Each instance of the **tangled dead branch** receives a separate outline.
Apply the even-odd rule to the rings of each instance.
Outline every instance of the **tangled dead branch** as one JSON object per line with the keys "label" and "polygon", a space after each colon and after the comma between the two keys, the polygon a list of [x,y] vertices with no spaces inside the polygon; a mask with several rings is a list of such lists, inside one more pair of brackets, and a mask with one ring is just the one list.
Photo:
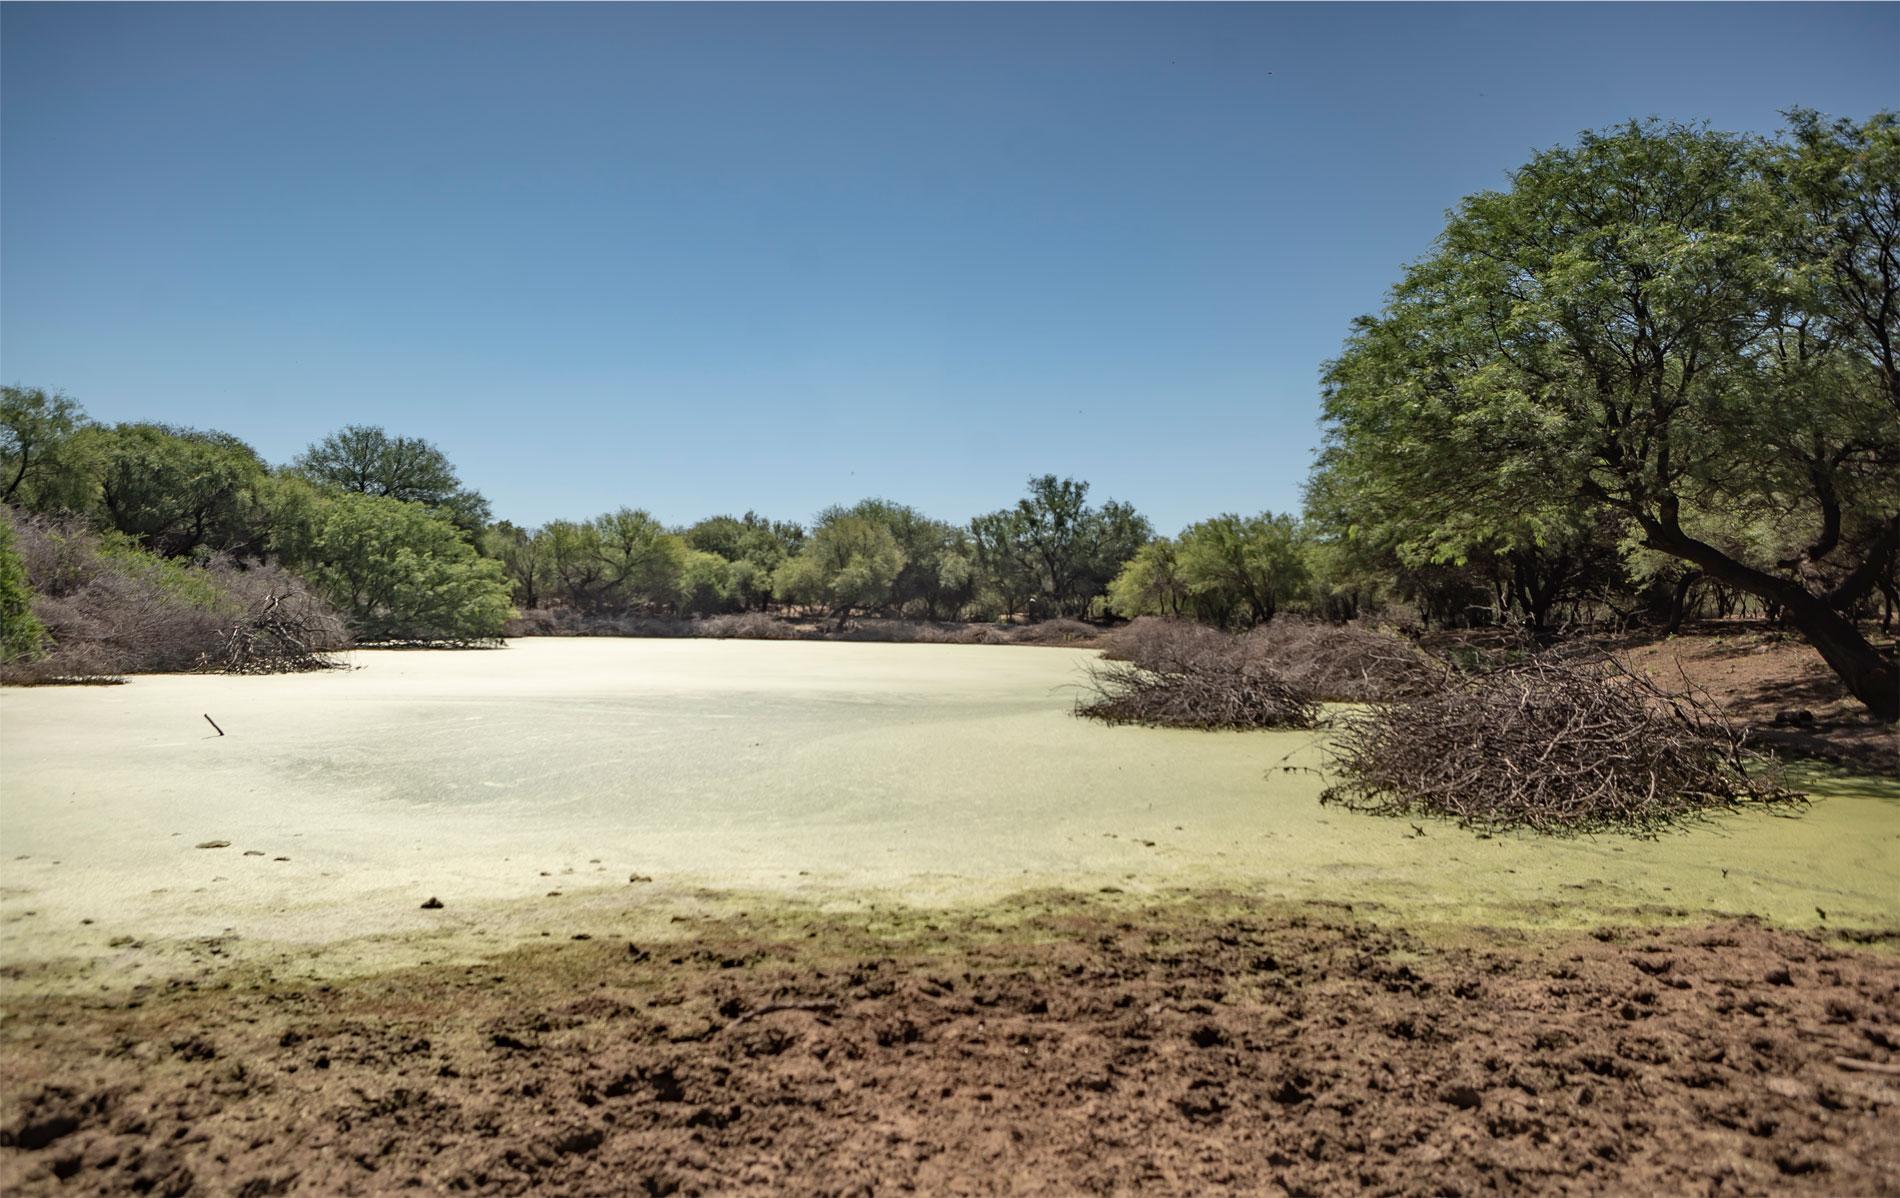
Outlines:
{"label": "tangled dead branch", "polygon": [[253,675],[310,671],[341,666],[328,654],[347,645],[348,639],[343,621],[328,607],[301,590],[269,591],[225,632],[218,647],[206,653],[197,666],[201,671]]}
{"label": "tangled dead branch", "polygon": [[1806,800],[1782,786],[1776,762],[1747,748],[1745,733],[1697,694],[1669,691],[1607,656],[1571,659],[1546,654],[1467,678],[1451,678],[1436,692],[1377,705],[1343,722],[1329,746],[1329,772],[1338,780],[1323,793],[1322,801],[1376,814],[1435,815],[1484,829],[1522,827],[1545,833],[1617,830],[1648,834],[1703,812],[1753,805],[1792,807]]}
{"label": "tangled dead branch", "polygon": [[1276,668],[1241,640],[1189,624],[1164,634],[1148,635],[1135,647],[1124,641],[1122,650],[1139,654],[1132,660],[1105,660],[1090,668],[1090,692],[1077,704],[1077,714],[1109,723],[1212,729],[1308,728],[1317,722],[1321,705],[1308,689],[1284,679]]}
{"label": "tangled dead branch", "polygon": [[1385,701],[1442,690],[1454,671],[1451,664],[1433,657],[1405,638],[1358,624],[1337,624],[1282,616],[1245,637],[1256,644],[1259,654],[1290,683],[1301,686],[1327,701],[1348,702]]}
{"label": "tangled dead branch", "polygon": [[1321,701],[1362,702],[1392,699],[1440,689],[1453,668],[1402,637],[1357,624],[1342,625],[1284,616],[1239,637],[1187,620],[1142,617],[1101,637],[1104,657],[1165,673],[1173,663],[1213,656],[1245,658]]}

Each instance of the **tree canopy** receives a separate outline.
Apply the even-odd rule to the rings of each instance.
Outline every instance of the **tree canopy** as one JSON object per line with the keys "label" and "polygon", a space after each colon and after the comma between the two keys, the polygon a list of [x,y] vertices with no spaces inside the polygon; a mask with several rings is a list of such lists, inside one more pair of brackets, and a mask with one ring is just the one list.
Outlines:
{"label": "tree canopy", "polygon": [[481,557],[446,515],[418,504],[352,490],[328,494],[307,511],[311,524],[300,542],[304,548],[286,562],[305,576],[348,620],[361,639],[466,643],[498,638],[512,611],[500,564]]}
{"label": "tree canopy", "polygon": [[249,445],[229,434],[147,423],[124,423],[109,427],[90,426],[75,434],[76,451],[85,457],[96,488],[94,498],[103,523],[168,558],[218,552],[238,553],[255,552],[260,534],[251,509],[256,489],[268,473],[264,462]]}
{"label": "tree canopy", "polygon": [[861,515],[839,509],[818,523],[803,551],[780,566],[773,583],[776,596],[793,603],[822,605],[842,619],[855,611],[875,610],[889,603],[893,587],[907,560],[890,527]]}
{"label": "tree canopy", "polygon": [[1027,495],[1010,508],[975,519],[971,525],[974,558],[991,574],[1004,599],[1005,611],[1026,610],[1029,615],[1087,616],[1092,603],[1104,594],[1124,563],[1152,538],[1152,525],[1131,506],[1111,499],[1098,508],[1087,504],[1089,483],[1051,474],[1029,479]]}
{"label": "tree canopy", "polygon": [[1820,650],[1853,693],[1884,719],[1900,715],[1894,667],[1842,613],[1890,571],[1900,532],[1900,430],[1893,387],[1893,325],[1900,298],[1895,119],[1887,113],[1859,125],[1795,114],[1795,136],[1776,143],[1684,125],[1634,122],[1534,156],[1504,191],[1475,194],[1458,207],[1432,253],[1408,269],[1381,314],[1363,319],[1326,374],[1324,484],[1349,522],[1391,542],[1405,561],[1456,561],[1478,550],[1561,545],[1607,518],[1631,540],[1776,605]]}
{"label": "tree canopy", "polygon": [[470,532],[480,529],[490,517],[489,503],[478,493],[463,486],[447,456],[429,441],[416,437],[392,436],[378,426],[350,425],[309,446],[293,463],[296,469],[321,484],[369,495],[382,496],[438,508],[449,514],[458,526]]}
{"label": "tree canopy", "polygon": [[87,423],[78,404],[66,396],[39,388],[0,387],[0,502],[35,510],[79,510],[87,502],[85,470],[74,452],[74,436]]}

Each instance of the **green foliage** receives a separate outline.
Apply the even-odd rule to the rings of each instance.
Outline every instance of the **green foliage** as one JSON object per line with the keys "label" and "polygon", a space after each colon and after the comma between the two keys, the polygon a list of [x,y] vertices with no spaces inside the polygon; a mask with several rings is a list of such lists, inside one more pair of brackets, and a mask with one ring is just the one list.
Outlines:
{"label": "green foliage", "polygon": [[1186,612],[1189,602],[1188,586],[1180,568],[1178,544],[1170,538],[1158,538],[1141,548],[1125,565],[1109,586],[1108,605],[1112,612],[1127,618],[1145,615],[1178,616]]}
{"label": "green foliage", "polygon": [[87,423],[79,406],[68,397],[38,388],[0,387],[0,501],[34,512],[77,511],[87,504],[90,479],[73,444],[74,435]]}
{"label": "green foliage", "polygon": [[1830,344],[1815,336],[1826,289],[1810,285],[1819,263],[1787,234],[1792,197],[1761,169],[1781,154],[1749,139],[1680,126],[1631,125],[1540,155],[1515,176],[1512,191],[1473,196],[1456,213],[1436,253],[1409,269],[1383,315],[1365,320],[1327,375],[1328,446],[1323,462],[1358,514],[1390,513],[1402,556],[1454,561],[1477,547],[1554,543],[1603,510],[1634,522],[1650,541],[1670,540],[1686,515],[1733,517],[1774,510],[1822,520],[1817,473],[1844,508],[1884,520],[1895,499],[1894,457],[1900,438],[1874,364],[1844,341]]}
{"label": "green foliage", "polygon": [[1203,615],[1217,623],[1254,625],[1270,621],[1281,606],[1300,595],[1309,579],[1300,526],[1293,516],[1265,513],[1251,518],[1225,514],[1190,526],[1180,537],[1178,556],[1180,572],[1192,600]]}
{"label": "green foliage", "polygon": [[824,607],[843,619],[855,611],[879,610],[889,602],[896,581],[907,560],[889,527],[862,516],[835,512],[819,523],[803,551],[783,564],[774,577],[774,592],[782,601]]}
{"label": "green foliage", "polygon": [[546,542],[532,531],[521,528],[507,521],[501,521],[484,529],[477,541],[479,551],[502,566],[516,604],[526,611],[540,607],[549,572]]}
{"label": "green foliage", "polygon": [[691,552],[680,537],[670,533],[646,511],[624,508],[597,518],[593,523],[595,551],[603,566],[603,583],[618,610],[642,609],[654,612],[674,612],[685,597],[685,574]]}
{"label": "green foliage", "polygon": [[690,549],[717,555],[728,563],[724,596],[718,608],[693,608],[700,611],[724,610],[728,604],[743,610],[762,610],[772,599],[772,578],[775,571],[802,546],[805,536],[803,528],[794,523],[771,521],[749,511],[743,517],[717,516],[700,521],[684,532],[684,540]]}
{"label": "green foliage", "polygon": [[1008,612],[1023,611],[1032,615],[1087,616],[1094,601],[1103,595],[1124,564],[1152,539],[1152,526],[1129,505],[1110,500],[1097,509],[1087,504],[1088,482],[1048,475],[1030,479],[1028,495],[1013,507],[972,520],[972,561],[990,587],[999,594]]}
{"label": "green foliage", "polygon": [[296,563],[314,587],[342,612],[357,636],[362,640],[470,643],[497,638],[512,612],[501,566],[479,556],[447,516],[422,505],[346,490],[325,497],[311,511],[312,524],[306,540],[308,559]]}
{"label": "green foliage", "polygon": [[1012,508],[974,517],[970,523],[972,558],[981,594],[980,603],[1000,616],[1026,613],[1041,590],[1041,576],[1022,528],[1023,518]]}
{"label": "green foliage", "polygon": [[888,530],[905,559],[882,606],[897,613],[936,620],[956,616],[974,597],[976,576],[969,534],[956,526],[927,517],[915,508],[881,499],[866,499],[849,508],[833,507],[820,514],[819,527],[846,516],[861,518]]}
{"label": "green foliage", "polygon": [[1226,514],[1189,526],[1178,539],[1155,539],[1136,553],[1109,585],[1109,607],[1126,618],[1144,615],[1189,615],[1214,624],[1251,626],[1267,622],[1283,607],[1303,598],[1311,580],[1308,540],[1295,517],[1265,513],[1250,518]]}
{"label": "green foliage", "polygon": [[[644,511],[624,508],[586,522],[556,521],[531,534],[512,528],[491,530],[487,543],[495,555],[507,561],[518,599],[558,600],[573,610],[587,615],[676,614],[689,609],[723,611],[731,604],[734,584],[731,568],[716,554],[701,554]],[[699,602],[712,605],[707,609],[693,608]]]}
{"label": "green foliage", "polygon": [[489,504],[480,494],[463,486],[452,464],[441,450],[424,439],[390,435],[379,426],[350,425],[309,446],[294,462],[295,469],[319,484],[343,490],[422,504],[446,512],[458,526],[471,534],[481,529],[489,517]]}
{"label": "green foliage", "polygon": [[[1510,191],[1476,194],[1457,208],[1434,253],[1409,268],[1380,316],[1364,319],[1326,375],[1324,491],[1352,528],[1393,546],[1401,561],[1460,563],[1481,552],[1561,558],[1582,543],[1634,539],[1782,607],[1870,707],[1895,713],[1894,672],[1841,614],[1888,574],[1900,533],[1900,433],[1891,353],[1900,301],[1900,239],[1900,212],[1893,118],[1829,126],[1797,113],[1795,139],[1779,144],[1682,125],[1629,124],[1538,155],[1514,176]],[[1782,535],[1763,547],[1729,531],[1765,523]]]}
{"label": "green foliage", "polygon": [[255,553],[262,538],[253,505],[255,493],[266,477],[266,467],[253,449],[232,435],[144,423],[129,423],[108,427],[83,427],[71,440],[94,480],[97,522],[125,534],[164,557],[179,557],[224,552],[238,554]]}
{"label": "green foliage", "polygon": [[687,549],[681,566],[676,613],[708,615],[734,611],[739,606],[735,599],[734,564],[715,553]]}
{"label": "green foliage", "polygon": [[14,546],[14,533],[10,518],[0,509],[0,664],[31,661],[41,655],[46,638],[45,628],[32,612],[33,593],[29,585],[25,568]]}

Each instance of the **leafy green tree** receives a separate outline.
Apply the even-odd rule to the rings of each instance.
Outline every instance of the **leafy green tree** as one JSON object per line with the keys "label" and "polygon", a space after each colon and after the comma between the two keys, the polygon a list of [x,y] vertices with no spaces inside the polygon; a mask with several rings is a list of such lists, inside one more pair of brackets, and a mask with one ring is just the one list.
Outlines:
{"label": "leafy green tree", "polygon": [[1108,596],[1110,610],[1119,615],[1130,618],[1143,615],[1180,616],[1190,603],[1187,582],[1181,574],[1177,543],[1169,538],[1157,538],[1138,550],[1109,585]]}
{"label": "leafy green tree", "polygon": [[1023,609],[1032,615],[1087,616],[1094,600],[1103,595],[1124,564],[1153,538],[1152,527],[1129,505],[1111,500],[1098,509],[1087,505],[1088,482],[1046,475],[1029,480],[1029,494],[1013,507],[972,521],[973,558],[995,590],[1013,599],[1027,589]]}
{"label": "leafy green tree", "polygon": [[316,482],[343,490],[417,503],[448,512],[459,528],[474,534],[489,518],[489,504],[480,494],[463,486],[452,464],[442,451],[425,439],[391,435],[378,426],[350,425],[309,446],[293,463],[294,468]]}
{"label": "leafy green tree", "polygon": [[732,601],[745,610],[762,609],[772,601],[772,575],[787,558],[797,553],[805,538],[804,529],[796,523],[772,521],[748,511],[743,517],[715,516],[699,522],[688,529],[683,537],[690,549],[717,554],[729,563],[728,582]]}
{"label": "leafy green tree", "polygon": [[1830,121],[1814,110],[1798,109],[1789,112],[1791,140],[1772,149],[1767,170],[1775,192],[1791,201],[1783,212],[1791,218],[1792,255],[1812,269],[1804,281],[1813,291],[1803,306],[1807,313],[1824,324],[1828,338],[1874,368],[1893,414],[1900,417],[1900,337],[1896,337],[1896,254],[1900,252],[1900,116],[1887,111],[1861,123],[1846,119]]}
{"label": "leafy green tree", "polygon": [[15,547],[13,526],[4,511],[0,508],[0,664],[33,660],[39,657],[46,639],[45,628],[32,612],[33,593],[29,585],[24,565]]}
{"label": "leafy green tree", "polygon": [[887,604],[890,610],[932,619],[955,616],[974,596],[976,580],[969,535],[961,528],[930,518],[913,507],[872,497],[847,508],[832,507],[819,515],[819,526],[845,516],[859,517],[888,528],[904,556],[904,564],[893,582]]}
{"label": "leafy green tree", "polygon": [[[1585,521],[1609,520],[1629,529],[1637,542],[1772,604],[1820,650],[1851,692],[1883,719],[1900,719],[1900,677],[1845,613],[1872,592],[1900,544],[1900,434],[1885,356],[1900,303],[1900,250],[1875,236],[1840,250],[1840,214],[1891,209],[1896,186],[1891,115],[1780,145],[1678,125],[1629,124],[1535,156],[1504,192],[1479,193],[1458,207],[1432,255],[1408,269],[1381,315],[1363,320],[1327,374],[1325,471],[1400,529],[1402,552],[1450,562],[1480,546],[1554,545]],[[1760,553],[1729,533],[1771,518],[1782,542]],[[1871,287],[1872,324],[1844,296],[1854,286]],[[1865,262],[1885,270],[1853,276],[1849,264]],[[1824,205],[1812,197],[1822,183],[1835,198]]]}
{"label": "leafy green tree", "polygon": [[715,553],[686,549],[679,578],[679,610],[684,614],[710,615],[734,610],[738,605],[735,594],[734,563]]}
{"label": "leafy green tree", "polygon": [[566,607],[585,615],[666,614],[691,609],[700,601],[714,605],[704,610],[725,610],[731,602],[732,582],[729,569],[715,569],[712,562],[701,560],[680,535],[671,533],[648,513],[625,507],[583,523],[555,520],[534,533],[492,533],[489,542],[492,554],[511,561],[517,595],[524,593],[526,571],[535,573],[537,599],[556,598]]}
{"label": "leafy green tree", "polygon": [[74,452],[74,435],[87,423],[78,403],[63,395],[38,388],[0,387],[0,501],[32,511],[80,510],[86,506],[90,482],[79,455]]}
{"label": "leafy green tree", "polygon": [[252,448],[231,434],[144,423],[123,423],[108,428],[95,426],[82,429],[73,438],[75,450],[84,456],[96,483],[96,513],[106,526],[125,534],[164,557],[181,557],[213,552],[254,555],[264,538],[253,505],[256,491],[266,476],[266,466]]}
{"label": "leafy green tree", "polygon": [[483,530],[477,546],[483,555],[500,563],[509,582],[515,602],[524,610],[538,609],[542,604],[543,594],[548,582],[549,563],[546,556],[547,544],[541,536],[503,520]]}
{"label": "leafy green tree", "polygon": [[1023,531],[1024,520],[1016,510],[1006,509],[973,518],[970,525],[972,557],[977,587],[988,605],[1000,615],[1028,613],[1034,598],[1041,591],[1041,575]]}
{"label": "leafy green tree", "polygon": [[596,614],[611,607],[610,580],[598,530],[593,524],[562,520],[549,522],[533,535],[546,564],[550,593],[558,596],[564,605],[578,612]]}
{"label": "leafy green tree", "polygon": [[1309,579],[1300,526],[1293,516],[1265,513],[1252,517],[1224,514],[1190,526],[1179,538],[1178,573],[1199,613],[1218,623],[1255,625],[1269,622],[1281,607],[1301,594]]}
{"label": "leafy green tree", "polygon": [[788,559],[778,570],[774,578],[775,593],[785,602],[822,606],[838,617],[841,624],[854,612],[879,610],[889,602],[892,588],[905,563],[905,555],[888,527],[861,516],[838,514],[819,524],[798,556]]}
{"label": "leafy green tree", "polygon": [[438,641],[472,643],[499,637],[512,611],[501,565],[479,556],[453,522],[444,514],[413,502],[344,490],[327,496],[311,512],[313,523],[306,540],[308,559],[291,563],[347,619],[358,638],[367,641]]}
{"label": "leafy green tree", "polygon": [[1310,602],[1315,613],[1334,622],[1351,621],[1382,605],[1391,593],[1391,572],[1386,561],[1366,551],[1364,542],[1330,536],[1309,526],[1304,548],[1308,572]]}
{"label": "leafy green tree", "polygon": [[592,524],[596,534],[596,550],[603,564],[606,592],[615,608],[623,611],[637,609],[658,612],[676,611],[685,594],[685,574],[690,552],[682,538],[669,532],[646,511],[624,508],[598,517]]}
{"label": "leafy green tree", "polygon": [[1155,536],[1151,523],[1130,504],[1109,500],[1091,515],[1087,554],[1080,577],[1081,591],[1075,598],[1078,612],[1089,613],[1092,605],[1106,596],[1109,585],[1129,559]]}

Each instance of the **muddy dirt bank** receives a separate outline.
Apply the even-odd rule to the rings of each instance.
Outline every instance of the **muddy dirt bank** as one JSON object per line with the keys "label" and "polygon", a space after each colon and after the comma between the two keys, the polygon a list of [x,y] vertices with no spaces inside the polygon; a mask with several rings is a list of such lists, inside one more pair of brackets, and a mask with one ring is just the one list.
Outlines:
{"label": "muddy dirt bank", "polygon": [[1856,945],[1745,921],[1597,932],[1406,931],[1359,922],[1343,907],[1264,907],[1218,896],[1156,904],[1112,895],[1036,897],[974,910],[687,919],[666,939],[552,939],[475,965],[427,966],[315,984],[240,966],[121,993],[7,998],[1,1028],[0,1188],[9,1193],[326,1194],[1074,1193],[1449,1194],[1513,1193],[1884,1194],[1900,1188],[1900,963],[1891,936]]}

